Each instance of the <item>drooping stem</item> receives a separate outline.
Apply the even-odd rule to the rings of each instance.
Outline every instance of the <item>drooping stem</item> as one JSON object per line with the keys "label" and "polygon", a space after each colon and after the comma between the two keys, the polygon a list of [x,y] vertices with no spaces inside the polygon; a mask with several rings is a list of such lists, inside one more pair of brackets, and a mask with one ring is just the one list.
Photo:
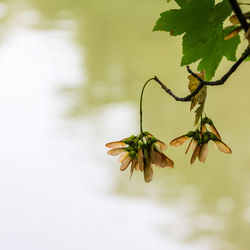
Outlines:
{"label": "drooping stem", "polygon": [[221,79],[214,81],[205,81],[202,79],[196,74],[187,66],[187,71],[196,78],[200,81],[200,83],[198,87],[190,94],[184,97],[179,97],[174,94],[166,85],[161,82],[157,76],[155,76],[146,81],[142,89],[140,99],[140,130],[141,134],[143,132],[142,123],[142,102],[144,91],[145,88],[148,83],[153,80],[159,84],[169,95],[173,97],[176,101],[187,102],[191,101],[192,97],[193,97],[205,86],[216,86],[223,85],[228,79],[237,69],[245,59],[249,56],[250,56],[250,46],[248,46],[241,56],[231,67],[228,71]]}
{"label": "drooping stem", "polygon": [[143,113],[142,109],[142,105],[144,90],[147,84],[152,80],[154,80],[154,78],[151,78],[147,80],[144,85],[141,92],[140,101],[140,133],[143,133],[142,122],[142,117]]}

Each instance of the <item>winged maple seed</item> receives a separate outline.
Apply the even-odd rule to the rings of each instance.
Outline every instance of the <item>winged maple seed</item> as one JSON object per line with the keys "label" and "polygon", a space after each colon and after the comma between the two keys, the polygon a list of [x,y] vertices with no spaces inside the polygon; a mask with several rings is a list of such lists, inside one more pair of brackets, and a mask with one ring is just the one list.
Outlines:
{"label": "winged maple seed", "polygon": [[[200,129],[194,130],[196,131],[191,131],[186,134],[179,137],[178,137],[170,142],[170,145],[175,146],[180,146],[186,141],[191,138],[191,140],[189,144],[185,153],[186,154],[187,154],[192,145],[192,149],[193,153],[190,162],[192,165],[198,156],[199,161],[204,163],[207,157],[208,153],[208,143],[209,141],[213,141],[219,151],[230,154],[232,153],[231,149],[221,140],[221,136],[220,135],[213,123],[211,119],[210,119],[206,117],[201,120]],[[207,128],[208,124],[210,128],[210,132]]]}
{"label": "winged maple seed", "polygon": [[[235,15],[231,15],[233,16],[230,16],[229,20],[233,25],[238,24],[240,23],[237,16]],[[247,12],[242,15],[245,17],[245,18],[250,20],[250,12]]]}
{"label": "winged maple seed", "polygon": [[121,163],[120,170],[123,171],[131,165],[130,172],[130,178],[132,177],[134,170],[138,171],[139,170],[144,173],[144,178],[145,182],[151,182],[153,175],[153,171],[152,164],[153,164],[162,168],[173,168],[175,163],[162,152],[162,151],[166,149],[167,145],[161,141],[157,139],[152,135],[148,132],[144,132],[136,136],[133,135],[128,138],[123,139],[119,141],[110,142],[106,144],[106,147],[111,148],[107,153],[110,155],[120,155],[119,160]]}
{"label": "winged maple seed", "polygon": [[[230,39],[234,37],[242,30],[244,29],[240,26],[234,26],[239,24],[240,24],[240,23],[237,16],[236,15],[232,15],[229,19],[229,20],[232,24],[233,25],[226,28],[232,27],[236,27],[228,33],[224,38],[224,40],[226,40]],[[245,18],[250,20],[250,12],[247,12],[242,15],[245,17]],[[250,45],[250,38],[249,33],[250,31],[248,30],[245,35],[245,38],[248,39]]]}

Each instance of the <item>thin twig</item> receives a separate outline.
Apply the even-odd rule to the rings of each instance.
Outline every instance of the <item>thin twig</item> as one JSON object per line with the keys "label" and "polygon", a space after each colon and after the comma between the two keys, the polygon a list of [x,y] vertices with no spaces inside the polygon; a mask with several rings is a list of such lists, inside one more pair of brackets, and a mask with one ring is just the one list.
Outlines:
{"label": "thin twig", "polygon": [[228,71],[220,80],[214,81],[205,81],[202,79],[189,68],[189,66],[187,66],[187,71],[200,81],[200,83],[198,87],[190,94],[184,97],[179,97],[174,94],[168,87],[159,80],[157,76],[156,75],[153,79],[171,96],[177,101],[186,102],[191,101],[191,98],[195,96],[202,88],[203,86],[207,85],[214,86],[223,85],[231,75],[239,66],[250,54],[250,48],[249,46],[238,60]]}
{"label": "thin twig", "polygon": [[249,27],[249,25],[246,20],[242,12],[240,7],[239,6],[239,5],[236,0],[229,0],[230,3],[232,8],[240,23],[245,32],[247,32]]}
{"label": "thin twig", "polygon": [[[223,85],[227,80],[235,71],[239,66],[250,54],[250,48],[249,45],[242,55],[228,71],[221,79],[214,81],[205,81],[192,71],[188,65],[187,67],[187,71],[193,76],[199,80],[200,82],[199,86],[190,94],[184,97],[179,97],[172,92],[166,85],[161,82],[157,76],[148,80],[143,87],[142,94],[141,92],[140,107],[140,116],[141,132],[142,130],[142,98],[145,86],[146,86],[149,81],[154,80],[171,96],[177,101],[186,102],[191,101],[192,97],[194,97],[205,85],[214,86]],[[229,0],[230,3],[232,8],[240,22],[242,26],[246,33],[249,29],[249,25],[246,20],[242,13],[242,12],[236,0]]]}
{"label": "thin twig", "polygon": [[155,76],[154,79],[165,91],[177,101],[186,102],[191,101],[191,98],[199,92],[204,85],[203,83],[199,83],[201,84],[196,88],[194,92],[193,92],[189,95],[185,97],[179,97],[174,94],[168,87],[159,80],[157,76]]}
{"label": "thin twig", "polygon": [[200,81],[204,85],[208,85],[212,86],[223,85],[231,75],[231,74],[235,72],[235,71],[239,66],[250,54],[250,47],[247,47],[247,48],[243,53],[242,55],[228,71],[221,79],[214,81],[205,81],[202,79],[189,68],[189,66],[187,66],[187,69],[190,74],[191,74]]}
{"label": "thin twig", "polygon": [[248,3],[238,2],[239,5],[250,5],[250,3]]}

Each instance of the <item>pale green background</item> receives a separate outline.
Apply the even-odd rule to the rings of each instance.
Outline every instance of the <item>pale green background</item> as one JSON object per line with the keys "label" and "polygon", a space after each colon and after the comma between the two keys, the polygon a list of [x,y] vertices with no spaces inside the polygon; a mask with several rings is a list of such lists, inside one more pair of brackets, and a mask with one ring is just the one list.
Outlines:
{"label": "pale green background", "polygon": [[[138,105],[141,87],[148,78],[156,75],[173,91],[180,96],[188,95],[188,75],[184,67],[180,67],[181,53],[181,37],[172,37],[164,32],[151,32],[160,12],[175,6],[172,1],[169,5],[164,1],[109,0],[105,1],[75,0],[11,0],[1,2],[0,47],[1,121],[0,143],[2,150],[0,169],[0,195],[1,199],[0,214],[0,249],[71,249],[97,250],[102,249],[169,249],[250,250],[250,170],[249,63],[242,64],[224,86],[208,88],[208,96],[205,109],[208,116],[212,118],[224,141],[232,148],[233,154],[229,155],[218,152],[213,145],[209,145],[209,154],[205,164],[197,162],[190,166],[190,155],[184,155],[187,144],[179,148],[169,148],[165,153],[175,161],[175,169],[156,169],[152,184],[145,184],[141,173],[136,173],[129,182],[129,172],[120,172],[117,159],[106,156],[105,142],[123,138],[139,131]],[[189,103],[177,103],[153,82],[146,88],[144,102],[144,128],[167,143],[174,138],[192,129],[195,114],[189,112]],[[233,63],[223,60],[215,77],[221,77]],[[238,50],[238,57],[246,44],[242,45]],[[196,65],[190,65],[194,70]]]}

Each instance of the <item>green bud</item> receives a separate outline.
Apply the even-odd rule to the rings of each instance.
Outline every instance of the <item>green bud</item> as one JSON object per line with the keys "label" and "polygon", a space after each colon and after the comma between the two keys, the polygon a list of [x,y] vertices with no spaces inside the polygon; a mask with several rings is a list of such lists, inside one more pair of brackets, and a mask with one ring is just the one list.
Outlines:
{"label": "green bud", "polygon": [[209,118],[206,117],[201,120],[201,124],[206,124],[207,123],[207,119]]}
{"label": "green bud", "polygon": [[211,119],[207,118],[207,124],[212,125],[213,125],[213,123]]}
{"label": "green bud", "polygon": [[128,147],[126,147],[125,150],[129,152],[133,150],[134,149],[130,146]]}
{"label": "green bud", "polygon": [[144,144],[142,141],[139,141],[138,143],[138,147],[142,148]]}
{"label": "green bud", "polygon": [[144,131],[143,134],[145,136],[149,135],[150,133],[146,131]]}
{"label": "green bud", "polygon": [[157,141],[157,140],[153,135],[151,138],[151,142],[153,143]]}
{"label": "green bud", "polygon": [[124,140],[125,143],[129,145],[133,142],[132,141],[129,137],[128,139]]}
{"label": "green bud", "polygon": [[200,137],[200,135],[198,131],[196,131],[193,137],[196,141],[198,141]]}
{"label": "green bud", "polygon": [[203,135],[203,143],[207,143],[210,139],[209,135],[210,134],[206,133],[204,134]]}
{"label": "green bud", "polygon": [[136,154],[136,151],[132,150],[133,151],[130,151],[129,155],[132,159]]}
{"label": "green bud", "polygon": [[131,135],[130,137],[123,141],[125,142],[125,143],[129,145],[133,144],[134,140],[136,137],[137,136]]}
{"label": "green bud", "polygon": [[139,140],[140,139],[136,138],[134,140],[134,144],[138,144]]}
{"label": "green bud", "polygon": [[219,140],[216,135],[210,132],[209,133],[209,138],[214,141]]}
{"label": "green bud", "polygon": [[194,131],[190,131],[185,135],[189,137],[193,137],[195,133]]}
{"label": "green bud", "polygon": [[140,134],[136,137],[140,140],[143,136],[143,134]]}

